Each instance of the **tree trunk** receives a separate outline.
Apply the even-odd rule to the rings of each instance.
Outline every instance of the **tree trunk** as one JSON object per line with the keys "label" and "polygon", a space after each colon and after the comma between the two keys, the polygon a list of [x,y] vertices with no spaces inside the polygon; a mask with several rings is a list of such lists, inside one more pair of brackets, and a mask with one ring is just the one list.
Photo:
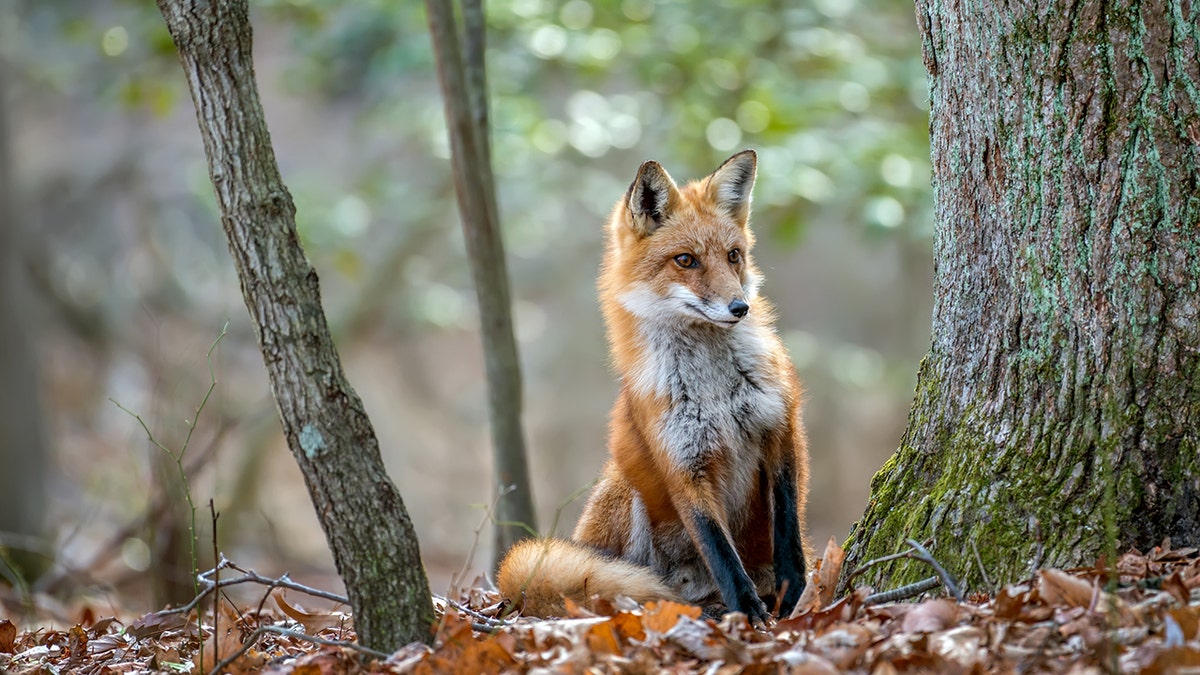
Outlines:
{"label": "tree trunk", "polygon": [[[1183,0],[1140,2],[961,3],[917,0],[917,14],[931,87],[936,272],[932,348],[920,367],[916,396],[901,447],[875,477],[867,510],[850,537],[848,567],[904,548],[903,539],[934,539],[933,555],[978,589],[982,567],[998,583],[1026,577],[1034,566],[1093,564],[1099,554],[1158,544],[1166,536],[1178,545],[1200,545],[1200,56],[1200,4]],[[890,587],[931,574],[927,567],[909,562],[878,567],[867,582]]]}
{"label": "tree trunk", "polygon": [[360,642],[377,650],[390,650],[413,641],[429,641],[434,610],[413,527],[399,494],[385,472],[374,432],[360,400],[346,380],[321,307],[318,279],[301,248],[295,228],[294,204],[280,177],[262,111],[253,72],[247,0],[157,0],[177,47],[195,106],[225,232],[269,377],[287,441],[301,470],[349,597]]}
{"label": "tree trunk", "polygon": [[467,62],[465,66],[452,0],[425,0],[445,108],[446,124],[452,152],[452,165],[465,241],[478,302],[488,390],[496,488],[501,491],[495,510],[495,562],[517,541],[533,534],[536,523],[521,420],[522,398],[521,376],[511,317],[511,302],[490,158],[486,85],[484,65],[484,26],[481,0],[465,0],[464,5]]}
{"label": "tree trunk", "polygon": [[[46,482],[49,462],[43,427],[37,358],[27,333],[31,325],[24,273],[24,239],[19,220],[12,166],[7,97],[8,64],[0,57],[0,318],[0,363],[0,437],[0,578],[6,578],[5,570],[19,578],[18,583],[30,581],[44,571],[50,561],[45,552],[54,550],[45,530]],[[4,29],[6,17],[0,14],[0,29]]]}

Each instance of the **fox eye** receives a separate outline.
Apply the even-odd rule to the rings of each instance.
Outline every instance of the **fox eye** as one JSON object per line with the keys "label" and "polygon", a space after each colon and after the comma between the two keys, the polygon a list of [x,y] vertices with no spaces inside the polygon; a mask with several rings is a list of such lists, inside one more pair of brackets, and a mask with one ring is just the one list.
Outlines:
{"label": "fox eye", "polygon": [[731,250],[728,254],[728,258],[729,262],[735,264],[741,261],[741,253],[739,249],[736,248]]}
{"label": "fox eye", "polygon": [[681,268],[694,268],[699,266],[699,263],[693,255],[686,253],[675,255],[674,260]]}

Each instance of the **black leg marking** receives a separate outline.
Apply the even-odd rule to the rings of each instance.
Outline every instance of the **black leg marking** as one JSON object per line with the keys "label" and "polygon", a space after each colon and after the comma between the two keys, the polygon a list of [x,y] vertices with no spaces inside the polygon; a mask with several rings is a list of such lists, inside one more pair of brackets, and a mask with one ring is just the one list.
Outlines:
{"label": "black leg marking", "polygon": [[782,471],[775,477],[773,489],[774,512],[773,517],[774,550],[773,555],[776,578],[776,594],[783,593],[780,608],[781,616],[789,615],[797,603],[806,585],[806,564],[804,556],[797,511],[797,489],[793,466],[790,461],[785,463]]}
{"label": "black leg marking", "polygon": [[716,520],[696,509],[692,515],[695,525],[697,547],[710,571],[723,601],[730,610],[745,613],[754,623],[766,623],[769,615],[729,538]]}

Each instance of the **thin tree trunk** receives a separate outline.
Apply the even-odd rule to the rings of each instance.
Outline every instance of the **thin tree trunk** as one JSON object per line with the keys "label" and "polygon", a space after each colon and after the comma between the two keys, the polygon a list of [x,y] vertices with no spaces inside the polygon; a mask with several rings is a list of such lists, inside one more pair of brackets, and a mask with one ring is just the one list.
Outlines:
{"label": "thin tree trunk", "polygon": [[[44,571],[49,560],[43,551],[53,549],[45,531],[46,479],[49,464],[43,427],[37,359],[27,332],[32,325],[27,286],[22,276],[24,269],[24,239],[19,220],[14,183],[7,100],[8,64],[0,58],[0,318],[0,386],[0,555],[0,568],[13,567],[11,572],[28,582]],[[7,18],[0,14],[0,29]],[[0,578],[8,577],[1,568]],[[44,549],[34,544],[43,541]]]}
{"label": "thin tree trunk", "polygon": [[384,469],[375,433],[359,399],[345,377],[322,310],[317,275],[305,257],[295,230],[294,204],[280,177],[260,104],[252,66],[251,33],[246,0],[156,0],[177,46],[196,109],[222,222],[267,369],[287,441],[299,465],[349,597],[360,642],[375,649],[390,650],[413,641],[429,641],[434,610],[413,527],[400,496]]}
{"label": "thin tree trunk", "polygon": [[[934,538],[933,554],[978,588],[983,566],[993,580],[1010,581],[1028,575],[1033,565],[1062,566],[1094,563],[1100,553],[1153,546],[1169,535],[1175,544],[1200,545],[1200,27],[1200,4],[1183,0],[1088,2],[963,3],[918,0],[917,13],[931,86],[936,278],[932,347],[920,369],[916,397],[900,449],[874,479],[868,509],[850,537],[848,567],[903,548],[903,538]],[[894,586],[930,573],[910,563],[879,568],[875,585]]]}
{"label": "thin tree trunk", "polygon": [[489,397],[489,413],[492,436],[495,475],[499,491],[511,488],[497,503],[494,553],[497,560],[513,543],[531,535],[536,526],[521,420],[522,398],[521,376],[511,317],[511,302],[488,146],[486,79],[484,74],[483,11],[479,0],[465,1],[468,63],[465,67],[451,0],[425,0],[444,102],[446,119],[452,154],[452,166],[466,246],[477,296]]}

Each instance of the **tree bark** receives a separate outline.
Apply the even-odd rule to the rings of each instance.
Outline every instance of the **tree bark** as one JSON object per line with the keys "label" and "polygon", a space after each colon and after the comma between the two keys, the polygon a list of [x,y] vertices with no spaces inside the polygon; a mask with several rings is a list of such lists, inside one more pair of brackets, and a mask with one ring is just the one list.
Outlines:
{"label": "tree bark", "polygon": [[[994,582],[1025,578],[1034,566],[1093,564],[1099,554],[1158,544],[1168,535],[1176,545],[1200,545],[1200,54],[1200,4],[1184,0],[1023,3],[964,3],[917,0],[917,15],[931,87],[931,133],[934,174],[936,279],[932,345],[920,368],[915,400],[900,448],[873,480],[870,501],[848,544],[847,568],[904,548],[904,538],[934,538],[934,555],[978,589],[983,567]],[[930,574],[917,563],[879,566],[866,582],[890,587]]]}
{"label": "tree bark", "polygon": [[501,491],[495,510],[495,562],[516,542],[531,535],[536,523],[523,434],[521,426],[522,395],[521,374],[511,318],[511,300],[490,159],[484,51],[483,5],[477,0],[466,0],[464,10],[467,38],[466,67],[451,0],[425,0],[444,103],[446,123],[451,147],[453,173],[465,241],[478,302],[488,390],[496,488]]}
{"label": "tree bark", "polygon": [[[37,356],[30,341],[31,316],[24,277],[24,238],[18,215],[14,182],[7,99],[8,64],[0,57],[0,318],[0,362],[0,436],[0,516],[0,570],[12,566],[12,572],[26,582],[36,578],[48,565],[50,558],[44,552],[54,549],[45,531],[46,481],[49,466],[42,414]],[[0,14],[0,29],[7,17]],[[0,579],[8,576],[0,571]]]}
{"label": "tree bark", "polygon": [[375,433],[359,399],[345,377],[322,310],[317,275],[305,257],[295,229],[295,206],[280,176],[263,115],[253,71],[247,0],[156,0],[179,51],[196,110],[224,230],[267,369],[287,441],[299,465],[349,597],[360,642],[375,649],[390,650],[410,642],[431,640],[432,602],[413,527],[400,496],[384,469]]}

